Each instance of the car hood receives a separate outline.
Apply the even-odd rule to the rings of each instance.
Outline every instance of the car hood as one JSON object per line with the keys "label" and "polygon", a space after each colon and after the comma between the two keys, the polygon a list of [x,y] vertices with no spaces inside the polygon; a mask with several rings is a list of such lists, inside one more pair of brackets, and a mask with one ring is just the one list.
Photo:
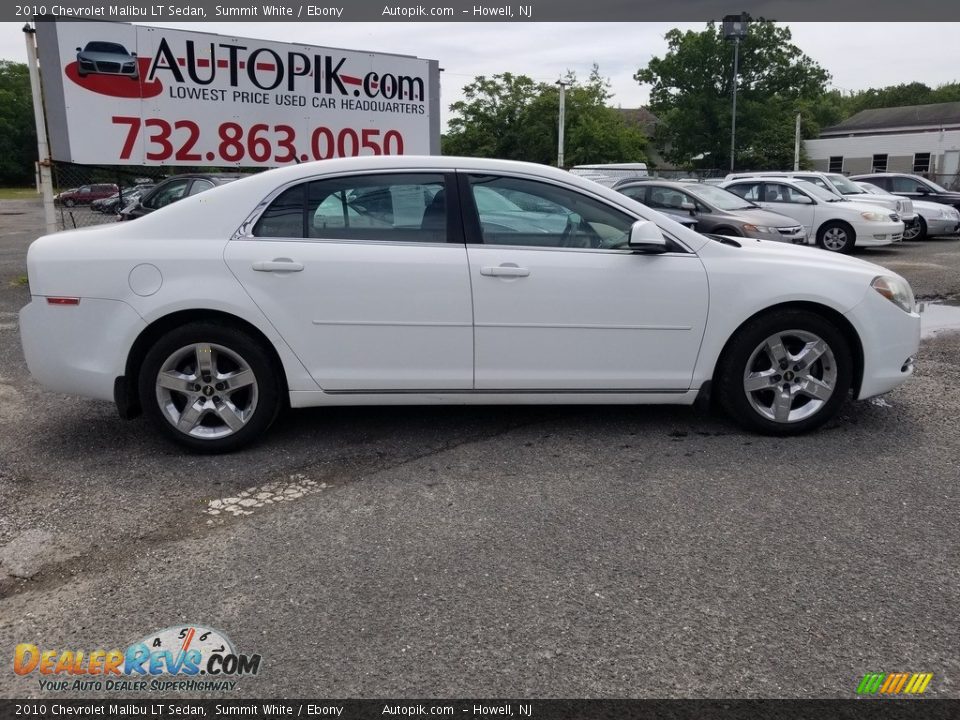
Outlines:
{"label": "car hood", "polygon": [[794,227],[800,224],[797,220],[775,212],[757,208],[759,209],[752,209],[729,211],[724,211],[724,214],[729,214],[744,222],[762,226],[785,227]]}
{"label": "car hood", "polygon": [[886,268],[859,258],[830,252],[814,247],[767,240],[759,240],[738,237],[732,239],[736,244],[723,244],[715,240],[700,250],[700,255],[711,255],[716,248],[723,248],[723,255],[732,250],[741,257],[780,263],[793,267],[801,265],[840,272],[844,272],[873,277],[880,275],[897,275]]}

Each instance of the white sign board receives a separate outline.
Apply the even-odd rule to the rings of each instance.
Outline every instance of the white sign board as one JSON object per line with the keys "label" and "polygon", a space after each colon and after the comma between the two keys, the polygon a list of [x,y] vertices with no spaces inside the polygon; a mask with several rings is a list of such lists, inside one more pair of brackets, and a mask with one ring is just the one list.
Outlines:
{"label": "white sign board", "polygon": [[111,22],[38,22],[38,45],[53,159],[77,163],[107,165],[270,166],[359,155],[439,154],[439,63],[415,57],[297,45]]}

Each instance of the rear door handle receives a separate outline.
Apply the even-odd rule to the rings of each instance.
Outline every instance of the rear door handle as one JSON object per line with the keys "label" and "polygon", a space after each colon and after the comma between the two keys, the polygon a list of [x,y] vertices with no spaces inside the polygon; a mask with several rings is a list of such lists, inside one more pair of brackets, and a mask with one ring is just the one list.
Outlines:
{"label": "rear door handle", "polygon": [[502,265],[500,266],[483,266],[480,270],[481,275],[495,277],[526,277],[530,275],[530,269],[513,265]]}
{"label": "rear door handle", "polygon": [[288,258],[275,258],[274,260],[268,261],[257,261],[252,264],[252,270],[260,272],[301,272],[304,268],[303,264]]}

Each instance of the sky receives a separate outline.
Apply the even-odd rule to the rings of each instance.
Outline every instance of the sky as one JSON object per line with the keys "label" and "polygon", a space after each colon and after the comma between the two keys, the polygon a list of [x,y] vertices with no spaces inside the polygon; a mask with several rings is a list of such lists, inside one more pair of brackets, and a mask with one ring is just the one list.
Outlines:
{"label": "sky", "polygon": [[[641,86],[631,76],[654,56],[663,56],[667,50],[664,34],[671,28],[702,30],[705,23],[292,23],[206,23],[155,23],[160,26],[337,48],[407,54],[439,61],[444,70],[441,76],[442,124],[447,125],[449,104],[462,97],[462,88],[476,76],[510,72],[553,83],[570,69],[585,79],[594,63],[611,83],[614,107],[637,107],[647,102],[650,88]],[[789,23],[796,45],[832,74],[831,87],[848,91],[919,81],[932,86],[960,80],[960,56],[956,44],[960,34],[960,23],[837,23]],[[0,23],[0,59],[26,62],[26,50],[20,23]]]}

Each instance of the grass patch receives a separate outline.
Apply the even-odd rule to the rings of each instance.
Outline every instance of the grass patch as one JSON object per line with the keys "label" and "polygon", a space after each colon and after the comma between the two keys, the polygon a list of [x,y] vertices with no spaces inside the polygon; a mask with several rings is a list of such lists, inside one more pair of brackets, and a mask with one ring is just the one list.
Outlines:
{"label": "grass patch", "polygon": [[40,196],[34,188],[0,188],[0,200],[31,199],[38,199]]}
{"label": "grass patch", "polygon": [[24,274],[17,277],[10,282],[10,285],[14,287],[23,287],[28,285],[28,275]]}

